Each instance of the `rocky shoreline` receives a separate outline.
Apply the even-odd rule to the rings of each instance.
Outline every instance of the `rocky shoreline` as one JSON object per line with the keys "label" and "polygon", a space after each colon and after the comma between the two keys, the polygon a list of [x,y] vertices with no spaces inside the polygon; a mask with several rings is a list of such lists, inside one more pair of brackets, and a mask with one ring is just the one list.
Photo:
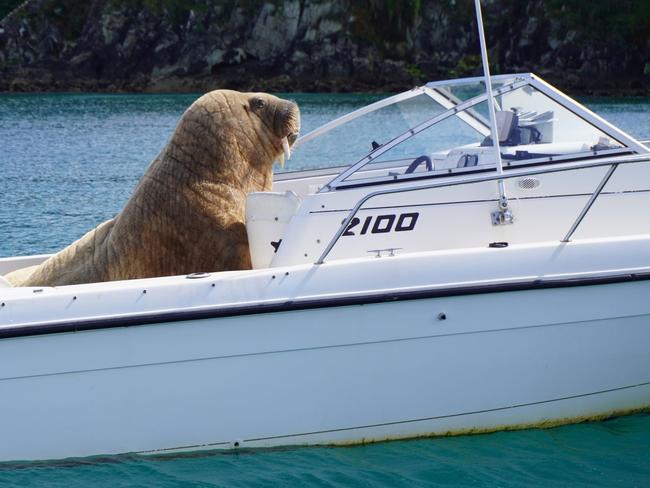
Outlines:
{"label": "rocky shoreline", "polygon": [[[407,89],[429,80],[480,74],[477,35],[469,2],[449,0],[444,2],[404,2],[402,10],[387,11],[385,5],[391,2],[313,0],[237,1],[212,2],[205,0],[94,0],[86,2],[71,0],[27,0],[0,22],[0,91],[201,92],[216,88],[286,92],[391,92]],[[520,2],[494,0],[486,2],[485,15],[494,73],[532,71],[570,93],[585,95],[650,95],[650,41],[614,31],[592,35],[577,28],[570,14],[552,6],[559,2],[539,0]]]}

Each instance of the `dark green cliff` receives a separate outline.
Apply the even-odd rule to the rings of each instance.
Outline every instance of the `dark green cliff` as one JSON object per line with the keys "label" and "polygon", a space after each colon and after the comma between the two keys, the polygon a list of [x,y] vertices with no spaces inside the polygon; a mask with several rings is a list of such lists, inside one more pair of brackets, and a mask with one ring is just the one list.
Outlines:
{"label": "dark green cliff", "polygon": [[[0,1],[0,90],[23,90],[201,91],[218,87],[282,91],[390,91],[408,88],[427,80],[480,74],[478,42],[472,0],[343,0],[251,0],[214,2],[203,0],[31,0],[21,3],[11,0]],[[483,3],[493,73],[532,71],[574,93],[650,94],[650,0],[589,1],[567,0],[492,0]]]}

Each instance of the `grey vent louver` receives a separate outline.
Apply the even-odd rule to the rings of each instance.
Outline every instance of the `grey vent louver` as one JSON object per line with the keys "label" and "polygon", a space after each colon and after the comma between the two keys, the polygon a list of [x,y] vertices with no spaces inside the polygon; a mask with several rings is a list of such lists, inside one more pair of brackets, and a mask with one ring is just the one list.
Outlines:
{"label": "grey vent louver", "polygon": [[540,180],[536,178],[523,178],[518,180],[518,186],[522,189],[528,190],[538,188],[541,184]]}

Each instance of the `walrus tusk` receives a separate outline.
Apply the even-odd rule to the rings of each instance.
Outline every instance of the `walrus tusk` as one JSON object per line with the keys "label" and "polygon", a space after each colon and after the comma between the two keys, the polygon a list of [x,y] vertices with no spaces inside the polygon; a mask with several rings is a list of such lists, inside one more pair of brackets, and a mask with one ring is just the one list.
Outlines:
{"label": "walrus tusk", "polygon": [[291,152],[287,137],[282,138],[282,145],[284,152],[284,156],[287,161],[291,158]]}

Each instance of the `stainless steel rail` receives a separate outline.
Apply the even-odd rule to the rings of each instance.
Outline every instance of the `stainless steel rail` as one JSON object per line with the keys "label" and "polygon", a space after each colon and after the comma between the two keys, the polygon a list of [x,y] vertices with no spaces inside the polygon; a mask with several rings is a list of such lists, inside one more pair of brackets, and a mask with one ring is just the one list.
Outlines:
{"label": "stainless steel rail", "polygon": [[571,237],[586,215],[591,208],[593,204],[596,200],[611,177],[618,166],[618,164],[613,164],[609,169],[601,181],[585,206],[565,236],[562,240],[562,242],[569,242]]}
{"label": "stainless steel rail", "polygon": [[404,188],[393,188],[375,191],[366,195],[360,199],[343,221],[340,228],[333,237],[315,264],[322,264],[362,206],[369,200],[378,196],[397,193],[401,193],[446,187],[464,185],[511,178],[549,173],[554,173],[594,167],[612,166],[595,190],[586,206],[574,222],[563,241],[571,236],[587,213],[613,173],[616,167],[623,164],[644,163],[650,163],[650,154],[641,154],[595,161],[587,161],[568,163],[555,163],[550,167],[546,166],[542,168],[525,168],[521,169],[513,168],[506,169],[503,174],[478,175],[473,177],[458,178],[441,182]]}

